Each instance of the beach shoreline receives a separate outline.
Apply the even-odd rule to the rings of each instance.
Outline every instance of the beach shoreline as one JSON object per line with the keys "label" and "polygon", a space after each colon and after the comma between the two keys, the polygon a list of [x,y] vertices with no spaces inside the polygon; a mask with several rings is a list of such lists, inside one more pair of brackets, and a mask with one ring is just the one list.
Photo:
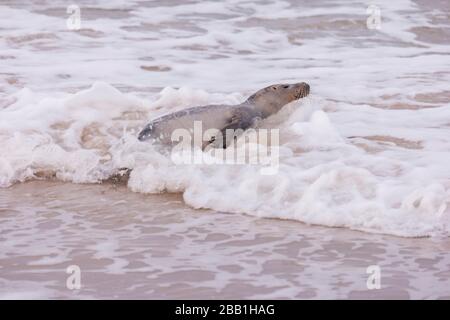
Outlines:
{"label": "beach shoreline", "polygon": [[[450,299],[450,45],[450,2],[441,0],[364,1],[231,0],[223,1],[177,0],[89,1],[3,0],[0,6],[0,286],[0,299]],[[243,133],[235,144],[254,161],[224,161],[205,152],[181,154],[152,142],[139,140],[139,132],[155,119],[194,107],[238,105],[262,87],[277,90],[302,81],[308,84],[308,96],[283,106],[279,112],[252,124],[271,133],[270,172],[263,141],[250,140],[253,129]],[[213,116],[221,119],[219,131],[241,119],[220,109]]]}
{"label": "beach shoreline", "polygon": [[[0,190],[0,218],[2,249],[0,253],[0,299],[28,298],[85,299],[256,299],[405,299],[450,299],[450,259],[447,253],[450,248],[450,239],[422,238],[406,238],[353,231],[342,228],[330,228],[306,225],[297,221],[259,218],[245,215],[220,213],[209,210],[195,210],[184,205],[181,194],[167,194],[147,195],[130,192],[126,187],[109,184],[76,184],[51,181],[29,181]],[[81,290],[70,290],[66,284],[69,275],[66,268],[74,265],[79,266],[81,273]],[[367,289],[368,266],[379,266],[381,276],[380,289]]]}

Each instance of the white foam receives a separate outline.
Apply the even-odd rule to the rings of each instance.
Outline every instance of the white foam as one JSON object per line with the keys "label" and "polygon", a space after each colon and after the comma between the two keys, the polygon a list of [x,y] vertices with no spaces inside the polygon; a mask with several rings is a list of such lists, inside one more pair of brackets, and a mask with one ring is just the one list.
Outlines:
{"label": "white foam", "polygon": [[[209,94],[203,91],[184,89],[165,89],[153,104],[147,104],[135,97],[123,94],[106,84],[96,84],[90,89],[58,99],[46,98],[33,104],[23,104],[20,95],[17,102],[2,111],[2,132],[8,133],[17,121],[20,129],[15,135],[2,134],[1,178],[3,186],[34,177],[38,172],[54,172],[59,179],[77,182],[95,182],[106,178],[124,166],[133,169],[129,182],[130,189],[136,192],[152,193],[165,192],[183,192],[186,203],[196,208],[211,208],[219,211],[240,212],[266,217],[293,219],[309,223],[412,236],[448,233],[448,203],[450,199],[447,164],[450,159],[449,142],[440,139],[448,128],[426,130],[433,124],[450,115],[445,108],[417,110],[385,110],[368,107],[362,108],[341,104],[333,106],[334,112],[328,114],[322,110],[328,103],[316,97],[298,102],[288,107],[291,112],[284,112],[278,119],[281,130],[280,167],[276,176],[262,176],[257,165],[174,165],[169,157],[159,153],[151,144],[138,142],[135,136],[136,131],[156,109],[167,111],[181,100],[188,105],[190,101],[209,101]],[[360,135],[387,135],[415,141],[418,137],[417,132],[421,132],[422,147],[409,148],[395,143],[376,142],[360,138],[359,142],[377,148],[376,152],[367,151],[350,142],[340,131]],[[143,112],[135,127],[123,119],[123,114],[135,111]],[[354,123],[366,119],[368,124],[362,128]],[[86,136],[88,128],[96,128],[91,135]],[[359,119],[361,112],[366,113],[365,118]],[[29,93],[23,98],[30,102]],[[234,100],[232,95],[223,100]],[[211,100],[217,99],[217,95],[211,95]],[[417,128],[420,122],[425,128]],[[400,117],[391,117],[398,112]],[[438,152],[441,159],[435,159]]]}
{"label": "white foam", "polygon": [[[448,234],[450,176],[448,169],[450,158],[449,102],[444,99],[450,81],[448,44],[419,38],[414,28],[444,26],[433,20],[443,12],[438,8],[429,13],[412,1],[381,1],[382,24],[380,31],[365,28],[367,3],[363,1],[341,2],[326,7],[303,4],[301,10],[292,2],[243,3],[236,1],[184,4],[177,6],[152,5],[138,1],[122,2],[116,1],[88,7],[107,10],[84,19],[82,32],[71,32],[66,29],[65,17],[43,12],[47,9],[65,9],[65,3],[0,7],[1,78],[9,84],[1,88],[0,99],[0,187],[6,187],[26,179],[55,177],[61,180],[83,183],[101,181],[125,167],[132,169],[128,186],[133,192],[183,192],[186,203],[194,207],[295,220],[311,223],[408,236]],[[280,165],[277,176],[262,176],[258,167],[247,165],[214,165],[176,166],[152,145],[138,142],[135,135],[153,117],[191,106],[222,103],[235,104],[257,89],[270,83],[307,81],[312,87],[312,96],[289,106],[278,115],[266,121],[266,125],[281,129]],[[119,20],[114,14],[123,14]]]}

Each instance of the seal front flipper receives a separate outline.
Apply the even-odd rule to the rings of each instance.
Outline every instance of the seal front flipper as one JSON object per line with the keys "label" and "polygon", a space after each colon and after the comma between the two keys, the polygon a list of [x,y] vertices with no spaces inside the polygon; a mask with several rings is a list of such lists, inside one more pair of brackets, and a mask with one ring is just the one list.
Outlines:
{"label": "seal front flipper", "polygon": [[235,109],[224,127],[220,129],[220,133],[218,136],[214,136],[207,142],[203,146],[204,150],[207,146],[217,148],[226,148],[234,141],[247,129],[255,125],[259,121],[256,119],[261,119],[260,112],[250,107],[241,107]]}
{"label": "seal front flipper", "polygon": [[211,148],[224,148],[228,147],[232,140],[235,134],[237,129],[239,129],[239,122],[231,118],[229,122],[223,129],[218,130],[217,135],[210,137],[209,141],[205,141],[202,146],[202,151],[206,151]]}

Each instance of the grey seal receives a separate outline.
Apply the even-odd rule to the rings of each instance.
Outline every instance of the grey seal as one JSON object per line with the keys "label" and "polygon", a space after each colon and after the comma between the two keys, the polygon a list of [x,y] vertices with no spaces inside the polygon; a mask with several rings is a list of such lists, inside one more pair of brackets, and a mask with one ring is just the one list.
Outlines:
{"label": "grey seal", "polygon": [[[264,119],[278,112],[282,107],[291,102],[307,96],[310,92],[310,86],[304,82],[292,84],[277,84],[266,87],[251,95],[247,100],[240,104],[236,105],[209,105],[190,108],[162,116],[153,120],[145,126],[137,138],[141,141],[152,139],[166,145],[173,144],[172,137],[172,133],[178,129],[185,129],[192,132],[195,121],[201,121],[203,130],[216,129],[225,137],[227,130],[231,129],[235,130],[240,129],[245,130],[255,125],[259,120]],[[224,141],[219,144],[225,148],[229,143]],[[214,137],[206,143],[208,144],[214,142]]]}

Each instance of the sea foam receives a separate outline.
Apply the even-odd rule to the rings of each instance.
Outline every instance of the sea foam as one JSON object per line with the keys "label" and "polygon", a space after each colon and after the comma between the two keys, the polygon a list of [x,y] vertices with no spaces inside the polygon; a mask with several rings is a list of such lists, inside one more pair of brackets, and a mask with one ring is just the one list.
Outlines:
{"label": "sea foam", "polygon": [[[0,186],[5,187],[31,179],[55,179],[80,183],[98,183],[130,168],[129,190],[142,193],[183,192],[185,202],[192,207],[301,221],[307,223],[408,236],[449,235],[450,144],[448,12],[445,3],[428,4],[424,1],[380,1],[378,5],[381,13],[379,28],[368,29],[368,1],[305,2],[283,1],[244,2],[237,0],[214,2],[164,3],[135,0],[131,1],[80,2],[82,30],[67,30],[66,1],[14,3],[0,6],[0,135]],[[263,175],[258,165],[175,165],[170,157],[154,145],[136,140],[139,130],[154,117],[185,108],[210,104],[237,104],[258,89],[274,83],[290,83],[307,81],[311,87],[311,96],[287,106],[278,114],[264,121],[264,127],[280,129],[279,167],[276,175]]]}
{"label": "sea foam", "polygon": [[124,168],[132,169],[128,183],[129,190],[143,193],[182,192],[186,203],[195,208],[209,208],[217,211],[236,212],[263,217],[298,220],[306,223],[407,236],[448,235],[448,226],[450,191],[448,164],[450,160],[450,142],[446,138],[449,129],[441,124],[443,118],[450,118],[450,111],[446,107],[417,110],[388,110],[366,106],[358,106],[342,103],[331,103],[314,95],[290,104],[279,114],[265,121],[268,128],[280,128],[280,149],[279,168],[275,175],[262,175],[258,165],[245,164],[223,165],[194,164],[175,165],[170,157],[151,143],[138,141],[136,135],[151,117],[195,104],[221,101],[235,104],[240,94],[211,94],[202,90],[165,88],[149,102],[131,94],[125,94],[105,83],[95,83],[90,89],[56,98],[40,97],[29,90],[23,90],[14,95],[15,102],[0,110],[0,183],[2,187],[30,179],[52,178],[80,183],[101,182]]}

